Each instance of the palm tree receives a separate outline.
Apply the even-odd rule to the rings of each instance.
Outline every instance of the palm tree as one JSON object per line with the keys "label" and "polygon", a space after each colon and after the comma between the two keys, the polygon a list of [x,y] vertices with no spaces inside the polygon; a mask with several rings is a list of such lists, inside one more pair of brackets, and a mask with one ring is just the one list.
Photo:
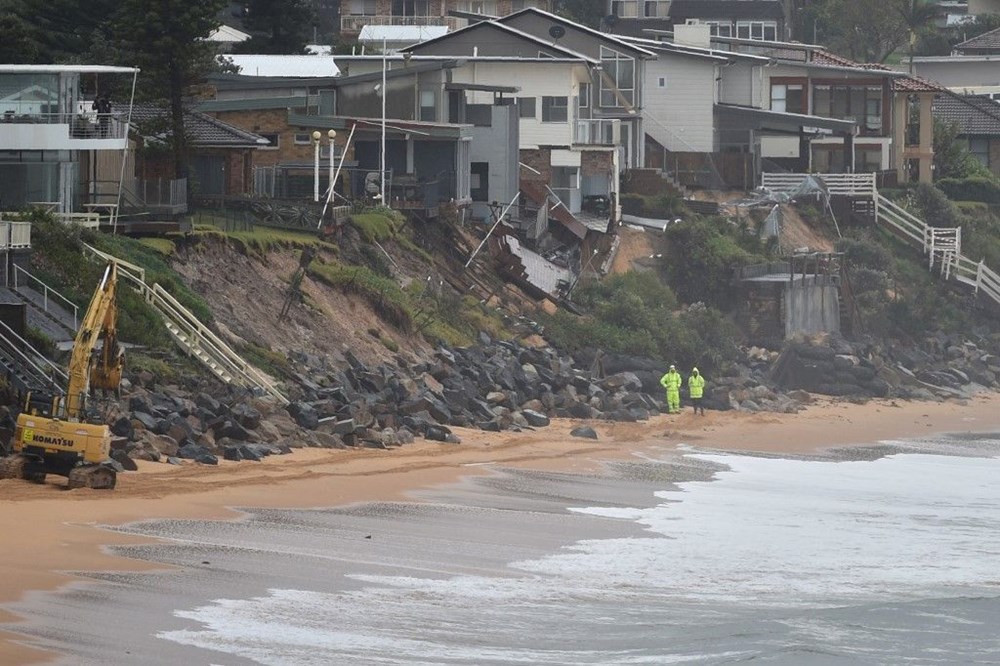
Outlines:
{"label": "palm tree", "polygon": [[941,12],[934,0],[897,0],[895,8],[899,15],[907,34],[909,65],[909,73],[913,75],[914,65],[913,61],[915,46],[918,34],[931,25]]}

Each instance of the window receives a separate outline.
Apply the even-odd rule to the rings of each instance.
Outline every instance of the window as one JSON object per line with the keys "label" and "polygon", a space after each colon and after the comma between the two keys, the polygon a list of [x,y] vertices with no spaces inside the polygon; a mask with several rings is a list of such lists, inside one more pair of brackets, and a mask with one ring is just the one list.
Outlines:
{"label": "window", "polygon": [[373,16],[377,14],[377,9],[376,0],[350,0],[348,12],[349,15],[356,15]]}
{"label": "window", "polygon": [[881,132],[882,128],[882,92],[880,87],[867,87],[865,94],[865,108],[864,125],[865,129],[871,132]]}
{"label": "window", "polygon": [[621,18],[638,18],[638,0],[612,0],[612,14]]}
{"label": "window", "polygon": [[429,4],[428,0],[393,0],[392,7],[392,15],[397,16],[429,16]]}
{"label": "window", "polygon": [[644,17],[649,18],[667,18],[669,14],[670,1],[666,0],[644,0]]}
{"label": "window", "polygon": [[419,120],[433,122],[437,120],[436,107],[436,98],[435,91],[431,90],[421,90],[419,96]]}
{"label": "window", "polygon": [[274,150],[278,149],[280,144],[279,139],[279,134],[275,133],[259,132],[258,130],[257,134],[263,138],[268,140],[269,144],[270,145],[264,146],[260,149],[269,150]]}
{"label": "window", "polygon": [[772,84],[771,89],[771,110],[776,111],[794,113],[805,113],[805,108],[803,90],[802,84]]}
{"label": "window", "polygon": [[294,143],[297,145],[307,145],[312,143],[312,138],[310,133],[298,133],[298,132],[294,134]]}
{"label": "window", "polygon": [[667,87],[667,82],[665,77],[658,77],[657,83],[658,87],[662,89],[666,89]]}
{"label": "window", "polygon": [[773,21],[737,21],[736,37],[743,39],[747,39],[771,41],[775,41],[777,37],[777,24]]}
{"label": "window", "polygon": [[989,149],[990,139],[983,137],[971,137],[968,139],[969,145],[969,152],[986,167],[990,167],[990,153]]}
{"label": "window", "polygon": [[854,168],[856,173],[866,173],[875,172],[881,170],[881,150],[878,148],[872,148],[856,147],[855,152],[855,163]]}
{"label": "window", "polygon": [[880,86],[840,86],[818,85],[813,87],[813,114],[825,117],[853,120],[861,126],[864,133],[871,135],[881,133],[883,125],[882,118],[882,91]]}
{"label": "window", "polygon": [[587,108],[590,104],[590,83],[579,83],[579,97],[578,104],[579,108]]}
{"label": "window", "polygon": [[568,118],[568,99],[564,96],[542,96],[542,122],[567,122]]}
{"label": "window", "polygon": [[705,21],[706,24],[710,26],[710,34],[714,37],[733,37],[733,32],[732,25],[730,22],[710,21]]}
{"label": "window", "polygon": [[319,90],[319,115],[335,115],[336,103],[336,90],[332,89],[327,90]]}
{"label": "window", "polygon": [[519,115],[520,118],[528,118],[535,119],[537,118],[536,107],[536,97],[518,97]]}
{"label": "window", "polygon": [[465,12],[479,14],[496,15],[496,4],[494,0],[462,0],[458,5],[458,9]]}
{"label": "window", "polygon": [[472,162],[470,165],[470,195],[473,201],[489,201],[489,162]]}
{"label": "window", "polygon": [[634,105],[635,79],[634,59],[602,46],[600,52],[601,56],[600,95],[600,107],[630,107]]}

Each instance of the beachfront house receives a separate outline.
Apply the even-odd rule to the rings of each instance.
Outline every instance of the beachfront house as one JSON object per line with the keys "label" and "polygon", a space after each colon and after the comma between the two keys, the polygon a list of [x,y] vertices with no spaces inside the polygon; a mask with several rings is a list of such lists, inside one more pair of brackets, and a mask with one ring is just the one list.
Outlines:
{"label": "beachfront house", "polygon": [[[15,211],[31,205],[38,205],[67,217],[95,212],[100,203],[105,213],[117,204],[118,173],[110,183],[101,183],[96,168],[103,152],[125,150],[127,146],[131,85],[138,72],[135,68],[88,65],[22,65],[0,64],[0,211]],[[96,111],[94,101],[102,94],[110,94],[111,101],[104,112]]]}

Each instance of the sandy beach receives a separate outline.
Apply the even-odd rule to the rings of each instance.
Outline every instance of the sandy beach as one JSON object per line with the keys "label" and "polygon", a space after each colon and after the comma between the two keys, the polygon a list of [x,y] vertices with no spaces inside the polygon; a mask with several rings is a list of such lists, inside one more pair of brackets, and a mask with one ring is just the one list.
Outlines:
{"label": "sandy beach", "polygon": [[[792,454],[946,432],[981,432],[998,430],[999,394],[985,394],[969,401],[935,403],[875,401],[862,405],[821,401],[794,415],[730,413],[662,415],[644,423],[589,423],[599,435],[598,441],[571,437],[568,432],[580,422],[554,421],[550,427],[526,433],[489,433],[471,430],[455,430],[463,438],[460,446],[421,441],[395,450],[296,450],[292,455],[267,458],[262,463],[224,463],[217,467],[141,463],[139,472],[121,476],[116,491],[64,490],[64,480],[54,477],[43,486],[17,481],[0,481],[0,525],[5,536],[0,562],[6,575],[0,585],[0,605],[17,601],[30,591],[54,591],[74,580],[66,571],[145,570],[153,565],[109,555],[104,546],[142,542],[138,538],[100,528],[142,519],[163,518],[219,519],[238,515],[230,507],[248,506],[278,508],[327,507],[366,501],[404,499],[409,491],[454,481],[465,475],[487,473],[490,466],[524,467],[582,473],[595,468],[603,461],[623,458],[651,449],[687,445],[703,448]],[[44,663],[51,655],[20,643],[16,634],[0,631],[0,663]],[[18,619],[0,611],[0,623]]]}

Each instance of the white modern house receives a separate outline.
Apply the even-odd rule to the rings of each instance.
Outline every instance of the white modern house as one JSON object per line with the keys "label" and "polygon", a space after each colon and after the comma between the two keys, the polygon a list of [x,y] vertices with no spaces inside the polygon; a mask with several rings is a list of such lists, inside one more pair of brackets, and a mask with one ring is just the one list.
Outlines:
{"label": "white modern house", "polygon": [[[95,180],[101,152],[125,151],[127,147],[132,93],[138,68],[89,65],[18,65],[0,64],[0,211],[13,211],[35,204],[62,214],[69,214],[97,203],[93,197],[103,186]],[[95,97],[110,93],[110,109],[102,112],[95,111]]]}

